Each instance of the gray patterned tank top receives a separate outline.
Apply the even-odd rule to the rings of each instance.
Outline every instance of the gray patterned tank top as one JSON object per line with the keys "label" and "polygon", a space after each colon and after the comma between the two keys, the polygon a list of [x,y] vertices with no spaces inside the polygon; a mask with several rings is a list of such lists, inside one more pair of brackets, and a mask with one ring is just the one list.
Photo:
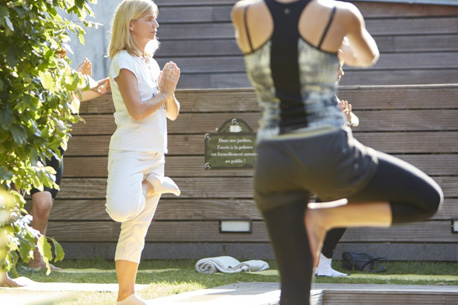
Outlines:
{"label": "gray patterned tank top", "polygon": [[337,54],[324,52],[320,48],[335,12],[335,7],[333,10],[327,26],[317,47],[313,46],[300,36],[298,29],[298,19],[309,1],[303,0],[286,4],[277,2],[273,0],[265,0],[274,21],[274,30],[270,39],[262,46],[244,56],[247,74],[255,90],[262,112],[258,134],[258,141],[295,136],[305,136],[337,129],[345,124],[345,119],[337,105],[336,94],[336,85],[338,62]]}

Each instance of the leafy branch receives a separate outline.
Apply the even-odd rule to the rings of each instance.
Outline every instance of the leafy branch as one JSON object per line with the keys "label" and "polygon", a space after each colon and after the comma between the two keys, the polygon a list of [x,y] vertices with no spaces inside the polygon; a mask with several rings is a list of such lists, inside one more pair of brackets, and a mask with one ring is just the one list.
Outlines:
{"label": "leafy branch", "polygon": [[[14,0],[0,2],[0,188],[5,191],[0,196],[0,269],[7,271],[13,269],[19,257],[25,261],[33,257],[33,250],[37,247],[49,267],[49,260],[53,257],[48,239],[29,226],[30,218],[24,208],[25,201],[23,195],[28,193],[32,188],[58,187],[54,181],[55,171],[50,167],[45,167],[42,161],[53,156],[61,160],[59,148],[66,149],[72,125],[81,119],[73,110],[71,103],[73,92],[84,89],[87,85],[87,81],[70,67],[65,49],[70,39],[69,33],[74,32],[83,45],[85,32],[83,27],[61,16],[59,11],[76,15],[85,27],[93,26],[85,17],[94,15],[88,3],[95,3],[95,0]],[[63,259],[63,251],[57,241],[50,239],[54,246],[56,259]]]}

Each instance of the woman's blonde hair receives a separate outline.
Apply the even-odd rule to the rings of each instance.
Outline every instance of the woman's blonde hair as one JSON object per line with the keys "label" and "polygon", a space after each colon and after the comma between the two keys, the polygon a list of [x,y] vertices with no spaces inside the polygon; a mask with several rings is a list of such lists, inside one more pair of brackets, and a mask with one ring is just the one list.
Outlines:
{"label": "woman's blonde hair", "polygon": [[[108,47],[108,54],[111,59],[119,52],[122,50],[126,50],[130,54],[134,56],[139,56],[142,54],[142,50],[137,49],[129,29],[131,21],[139,19],[148,13],[152,11],[156,18],[158,14],[158,6],[151,0],[124,0],[117,8],[112,23],[112,27],[110,43]],[[149,51],[151,57],[159,45],[157,39],[155,39],[152,44],[152,50]]]}

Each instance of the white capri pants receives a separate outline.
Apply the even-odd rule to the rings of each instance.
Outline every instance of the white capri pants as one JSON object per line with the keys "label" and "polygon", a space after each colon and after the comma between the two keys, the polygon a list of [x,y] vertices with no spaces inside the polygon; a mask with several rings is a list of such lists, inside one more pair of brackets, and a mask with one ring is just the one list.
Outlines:
{"label": "white capri pants", "polygon": [[142,183],[150,175],[164,177],[164,170],[165,158],[163,153],[110,150],[108,164],[108,174],[106,202],[106,210],[109,215],[114,221],[121,222],[121,230],[116,250],[115,260],[124,260],[139,263],[145,242],[145,237],[154,215],[161,195],[152,196],[145,199],[143,192]]}

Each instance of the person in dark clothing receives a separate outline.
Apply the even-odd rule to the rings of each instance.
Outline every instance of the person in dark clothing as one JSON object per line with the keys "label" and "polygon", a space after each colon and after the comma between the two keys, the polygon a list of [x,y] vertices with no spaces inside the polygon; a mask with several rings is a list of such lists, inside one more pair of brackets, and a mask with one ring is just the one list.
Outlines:
{"label": "person in dark clothing", "polygon": [[[443,200],[442,190],[430,177],[406,162],[365,146],[354,139],[336,102],[336,72],[340,60],[351,66],[366,67],[373,65],[379,57],[377,45],[365,28],[363,16],[352,3],[335,1],[285,0],[246,0],[235,3],[232,14],[238,46],[244,54],[246,71],[257,95],[262,111],[262,116],[257,134],[257,161],[254,177],[254,196],[256,203],[264,218],[279,269],[281,281],[281,305],[310,305],[310,291],[313,275],[313,268],[317,264],[326,232],[333,228],[370,226],[375,227],[387,227],[392,225],[425,220],[433,215],[439,208]],[[325,208],[307,208],[311,193],[328,202],[346,197],[348,204]]]}

